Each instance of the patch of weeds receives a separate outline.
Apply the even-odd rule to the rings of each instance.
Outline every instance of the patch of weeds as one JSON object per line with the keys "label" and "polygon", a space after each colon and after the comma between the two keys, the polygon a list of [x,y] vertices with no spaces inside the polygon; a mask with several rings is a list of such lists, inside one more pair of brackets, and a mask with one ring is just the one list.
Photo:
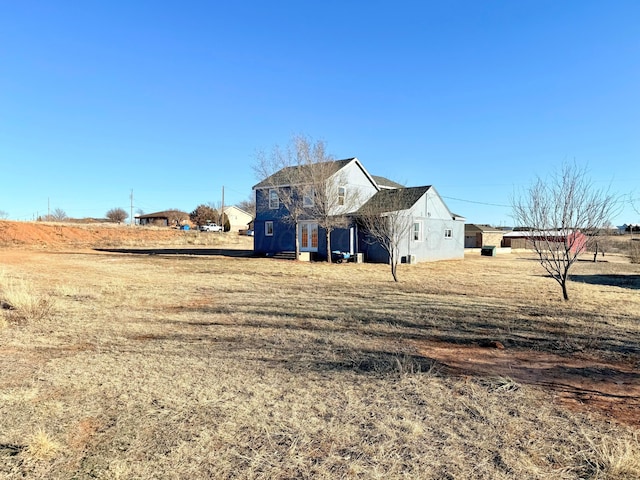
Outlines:
{"label": "patch of weeds", "polygon": [[480,378],[479,383],[485,387],[489,392],[513,392],[519,390],[521,387],[521,385],[511,378],[507,377],[497,376],[499,377],[492,377],[481,379]]}
{"label": "patch of weeds", "polygon": [[608,437],[601,439],[596,439],[589,435],[583,432],[583,434],[587,442],[588,447],[580,453],[584,460],[585,464],[585,474],[587,478],[603,478],[615,480],[632,479],[640,479],[640,445],[638,441],[631,442],[627,439]]}
{"label": "patch of weeds", "polygon": [[51,317],[55,310],[55,300],[50,294],[42,294],[35,292],[33,286],[24,280],[14,280],[3,278],[0,293],[0,308],[4,314],[5,319],[12,323],[20,323],[45,320]]}
{"label": "patch of weeds", "polygon": [[32,458],[38,460],[52,460],[62,449],[62,445],[42,430],[40,429],[30,437],[26,447],[26,453]]}
{"label": "patch of weeds", "polygon": [[358,359],[353,362],[354,369],[361,372],[385,374],[393,373],[401,375],[424,374],[436,375],[438,371],[437,363],[433,360],[427,358],[401,353],[375,352],[367,354],[363,357]]}

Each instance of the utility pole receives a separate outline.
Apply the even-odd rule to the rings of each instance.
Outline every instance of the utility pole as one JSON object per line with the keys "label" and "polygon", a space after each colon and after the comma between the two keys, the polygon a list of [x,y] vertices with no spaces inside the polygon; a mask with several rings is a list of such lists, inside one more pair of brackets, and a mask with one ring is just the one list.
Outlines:
{"label": "utility pole", "polygon": [[222,197],[221,214],[220,225],[222,228],[221,227],[221,232],[224,232],[224,186],[222,186]]}
{"label": "utility pole", "polygon": [[134,219],[133,216],[133,189],[131,189],[130,198],[130,226],[133,226]]}

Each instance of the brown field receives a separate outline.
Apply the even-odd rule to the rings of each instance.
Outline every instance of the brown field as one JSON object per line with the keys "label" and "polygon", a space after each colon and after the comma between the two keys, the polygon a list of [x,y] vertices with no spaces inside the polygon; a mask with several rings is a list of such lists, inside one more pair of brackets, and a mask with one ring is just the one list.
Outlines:
{"label": "brown field", "polygon": [[587,254],[575,267],[569,289],[572,301],[563,303],[559,287],[527,253],[491,257],[468,254],[464,261],[399,266],[399,283],[393,283],[388,267],[380,265],[307,263],[245,257],[252,239],[237,236],[121,227],[43,225],[0,221],[0,478],[217,479],[368,478],[467,479],[640,479],[640,267],[616,252],[593,264]]}

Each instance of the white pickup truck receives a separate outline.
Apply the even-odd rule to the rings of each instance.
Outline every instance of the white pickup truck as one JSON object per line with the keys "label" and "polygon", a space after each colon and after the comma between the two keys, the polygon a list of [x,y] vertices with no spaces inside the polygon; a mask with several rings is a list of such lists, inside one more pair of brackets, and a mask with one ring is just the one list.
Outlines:
{"label": "white pickup truck", "polygon": [[218,225],[215,223],[207,223],[209,224],[201,225],[199,228],[200,231],[213,232],[218,232],[222,231],[222,227]]}

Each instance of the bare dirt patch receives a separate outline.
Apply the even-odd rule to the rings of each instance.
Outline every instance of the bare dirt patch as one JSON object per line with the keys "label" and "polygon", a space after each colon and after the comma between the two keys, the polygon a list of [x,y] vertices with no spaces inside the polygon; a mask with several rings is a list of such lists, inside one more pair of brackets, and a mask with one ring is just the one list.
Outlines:
{"label": "bare dirt patch", "polygon": [[0,221],[0,246],[23,246],[45,248],[51,249],[56,247],[71,246],[92,246],[113,243],[127,243],[145,241],[165,241],[178,238],[187,232],[167,228],[163,229],[148,227],[130,227],[125,225],[105,224],[67,224],[57,223]]}
{"label": "bare dirt patch", "polygon": [[445,365],[449,373],[464,376],[479,376],[500,377],[521,383],[542,387],[554,393],[557,400],[571,409],[585,412],[598,413],[636,427],[640,427],[640,375],[637,364],[626,362],[609,362],[596,358],[583,355],[556,355],[551,353],[526,350],[499,349],[479,346],[463,346],[441,342],[423,342],[413,342],[421,355],[435,360]]}

